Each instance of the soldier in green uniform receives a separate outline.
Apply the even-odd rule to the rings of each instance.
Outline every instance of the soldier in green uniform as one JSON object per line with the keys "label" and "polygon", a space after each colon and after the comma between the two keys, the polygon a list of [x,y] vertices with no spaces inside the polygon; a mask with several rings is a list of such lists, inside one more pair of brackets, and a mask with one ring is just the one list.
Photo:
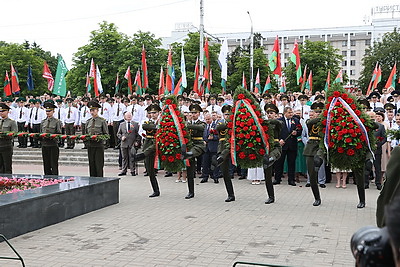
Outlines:
{"label": "soldier in green uniform", "polygon": [[[41,142],[42,144],[42,153],[44,172],[45,175],[58,175],[59,173],[58,167],[59,153],[59,149],[57,139],[43,138]],[[45,101],[44,105],[47,117],[41,123],[40,132],[42,133],[57,134],[61,134],[62,128],[61,121],[57,119],[53,116],[54,110],[57,106],[53,103],[49,101],[49,102]]]}
{"label": "soldier in green uniform", "polygon": [[[103,141],[91,140],[87,142],[89,165],[89,171],[91,177],[103,177],[104,157],[104,146]],[[87,122],[86,126],[87,134],[90,135],[104,135],[108,134],[108,127],[107,122],[105,119],[98,116],[98,111],[101,106],[100,104],[94,101],[88,103],[89,110],[92,116]]]}
{"label": "soldier in green uniform", "polygon": [[321,139],[320,134],[322,129],[318,125],[320,121],[319,115],[320,115],[324,108],[324,103],[320,102],[316,102],[311,105],[310,115],[310,119],[306,122],[309,136],[308,141],[304,149],[303,154],[306,158],[306,162],[308,174],[310,178],[310,183],[313,195],[315,200],[312,206],[319,206],[321,203],[321,199],[319,190],[318,185],[318,173],[317,169],[320,167],[323,162],[321,152],[319,152],[319,146]]}
{"label": "soldier in green uniform", "polygon": [[199,120],[200,112],[202,112],[202,108],[197,104],[193,104],[189,106],[189,110],[192,116],[192,120],[187,122],[187,127],[189,130],[193,146],[190,151],[186,152],[185,157],[186,158],[190,159],[190,166],[187,167],[187,171],[188,187],[189,192],[185,199],[189,199],[194,197],[194,180],[196,168],[195,162],[194,158],[201,156],[205,151],[205,147],[206,149],[205,143],[203,139],[203,135],[204,131],[206,125],[205,122]]}
{"label": "soldier in green uniform", "polygon": [[269,154],[265,156],[263,165],[265,182],[268,198],[265,202],[265,204],[269,204],[274,203],[275,199],[272,177],[273,167],[273,163],[280,158],[282,152],[282,148],[277,137],[279,137],[280,132],[282,128],[282,122],[276,119],[278,112],[279,114],[279,110],[273,103],[264,105],[264,109],[266,113],[268,118],[267,122],[269,128],[271,128],[269,132],[271,136],[270,137],[270,149]]}
{"label": "soldier in green uniform", "polygon": [[224,201],[227,202],[235,201],[235,196],[232,182],[231,177],[229,173],[230,161],[230,156],[229,158],[230,153],[228,145],[229,139],[227,124],[227,121],[232,111],[232,107],[229,105],[224,105],[221,110],[223,114],[224,118],[217,123],[216,130],[218,131],[219,139],[217,154],[217,163],[220,167],[224,181],[225,186],[228,194],[228,198]]}
{"label": "soldier in green uniform", "polygon": [[[0,138],[0,173],[5,174],[12,174],[12,166],[13,144],[13,137],[4,136]],[[8,117],[9,112],[10,108],[6,103],[0,103],[0,132],[17,132],[17,123],[13,120]]]}

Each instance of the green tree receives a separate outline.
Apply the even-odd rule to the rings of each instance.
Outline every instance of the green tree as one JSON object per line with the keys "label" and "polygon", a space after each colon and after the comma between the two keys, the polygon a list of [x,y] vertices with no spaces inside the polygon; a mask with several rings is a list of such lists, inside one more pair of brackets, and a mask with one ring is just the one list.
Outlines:
{"label": "green tree", "polygon": [[[333,81],[340,70],[343,56],[338,54],[339,50],[335,48],[327,42],[319,41],[312,42],[307,40],[299,46],[299,51],[301,60],[302,72],[307,64],[307,77],[310,70],[312,70],[313,78],[313,91],[320,91],[324,89],[325,84],[328,72],[330,69],[331,78],[331,82]],[[289,65],[283,70],[286,76],[287,90],[294,91],[300,91],[300,84],[298,87],[296,80],[295,64],[290,61],[290,58],[288,58]]]}
{"label": "green tree", "polygon": [[[382,71],[382,79],[380,83],[378,83],[378,89],[382,89],[385,85],[388,78],[393,67],[396,62],[400,62],[400,34],[396,29],[390,33],[386,33],[383,37],[381,42],[374,43],[374,46],[367,48],[363,60],[363,69],[360,77],[358,81],[360,88],[362,88],[365,94],[372,76],[373,71],[377,62],[380,64]],[[396,88],[399,88],[397,84],[396,82]]]}

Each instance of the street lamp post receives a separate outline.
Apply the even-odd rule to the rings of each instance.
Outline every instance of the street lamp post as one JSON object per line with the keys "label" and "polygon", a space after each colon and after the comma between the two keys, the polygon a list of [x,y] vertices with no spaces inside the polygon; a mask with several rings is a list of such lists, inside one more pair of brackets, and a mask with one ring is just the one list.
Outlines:
{"label": "street lamp post", "polygon": [[253,86],[254,82],[253,81],[254,71],[254,67],[253,60],[254,54],[253,29],[253,24],[251,16],[249,11],[246,12],[248,13],[250,20],[251,24],[251,28],[250,45],[250,92],[253,92]]}

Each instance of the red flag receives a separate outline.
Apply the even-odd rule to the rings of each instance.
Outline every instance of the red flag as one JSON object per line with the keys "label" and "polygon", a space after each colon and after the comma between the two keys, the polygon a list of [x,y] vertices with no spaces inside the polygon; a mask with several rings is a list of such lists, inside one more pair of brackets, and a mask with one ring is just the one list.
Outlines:
{"label": "red flag", "polygon": [[141,80],[139,68],[138,70],[135,77],[134,84],[135,88],[135,92],[139,95],[142,95],[142,91],[141,88],[142,90]]}
{"label": "red flag", "polygon": [[54,79],[52,75],[48,65],[46,61],[44,61],[44,65],[42,77],[47,79],[48,85],[48,90],[51,91],[52,91],[54,84]]}
{"label": "red flag", "polygon": [[198,58],[196,58],[195,71],[194,83],[193,90],[195,92],[200,96],[202,95],[200,91],[199,90],[198,84],[199,80],[199,71]]}
{"label": "red flag", "polygon": [[303,72],[303,75],[301,79],[301,92],[305,91],[304,90],[304,86],[307,80],[307,75],[306,77],[307,69],[307,65],[306,65]]}
{"label": "red flag", "polygon": [[248,90],[247,85],[246,79],[245,76],[243,71],[242,80],[242,87],[247,90],[247,88]]}
{"label": "red flag", "polygon": [[396,72],[396,63],[395,63],[390,74],[390,75],[384,88],[389,88],[391,85],[394,89],[395,86]]}
{"label": "red flag", "polygon": [[281,68],[281,63],[279,47],[279,39],[277,35],[276,37],[273,48],[269,61],[269,65],[272,72],[273,70],[273,74],[279,75],[280,76],[282,75]]}
{"label": "red flag", "polygon": [[381,78],[382,74],[380,65],[378,65],[378,69],[377,70],[375,79],[373,85],[373,89],[377,88],[377,84],[381,81]]}
{"label": "red flag", "polygon": [[147,67],[146,56],[146,52],[143,44],[142,53],[142,71],[143,79],[142,88],[147,89],[149,85],[148,84],[148,78]]}
{"label": "red flag", "polygon": [[378,62],[377,62],[372,74],[372,76],[367,90],[366,95],[367,97],[372,91],[372,85],[373,85],[377,75],[378,71]]}
{"label": "red flag", "polygon": [[172,56],[172,51],[173,50],[169,49],[168,56],[167,68],[166,81],[166,88],[170,94],[171,92],[172,94],[173,86],[173,73]]}
{"label": "red flag", "polygon": [[[207,73],[207,76],[210,69],[209,52],[209,50],[208,39],[206,38],[205,37],[204,46],[204,66],[206,70],[205,73]],[[205,75],[206,77],[206,74]]]}
{"label": "red flag", "polygon": [[91,61],[89,73],[89,77],[96,77],[96,69],[93,58],[92,57]]}
{"label": "red flag", "polygon": [[164,86],[165,88],[164,81],[164,74],[162,66],[161,67],[160,71],[159,86],[158,95],[160,96],[164,94],[164,89],[165,91]]}
{"label": "red flag", "polygon": [[12,71],[11,76],[12,76],[11,79],[11,83],[12,93],[15,93],[20,91],[19,82],[18,76],[17,73],[12,64],[11,65],[11,73]]}
{"label": "red flag", "polygon": [[180,87],[182,82],[182,77],[181,77],[175,87],[173,94],[176,96],[178,95],[180,91]]}
{"label": "red flag", "polygon": [[6,71],[4,83],[4,93],[6,96],[10,96],[12,95],[10,82],[8,72]]}
{"label": "red flag", "polygon": [[124,78],[128,80],[129,95],[130,94],[132,94],[132,81],[131,77],[130,66],[127,69],[126,74],[125,72]]}

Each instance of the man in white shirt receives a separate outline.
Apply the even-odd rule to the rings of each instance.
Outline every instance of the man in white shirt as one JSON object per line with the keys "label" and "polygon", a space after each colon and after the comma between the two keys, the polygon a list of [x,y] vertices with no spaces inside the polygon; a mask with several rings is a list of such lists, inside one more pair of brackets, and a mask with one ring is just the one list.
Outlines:
{"label": "man in white shirt", "polygon": [[211,95],[208,100],[209,102],[209,104],[206,109],[208,110],[210,114],[215,111],[219,114],[222,115],[221,108],[221,106],[217,105],[216,102],[217,99],[216,98],[214,95]]}
{"label": "man in white shirt", "polygon": [[136,96],[132,96],[131,100],[131,104],[127,107],[127,111],[131,112],[132,116],[132,120],[133,122],[137,122],[140,126],[141,125],[143,121],[147,120],[146,115],[146,113],[143,107],[144,106],[139,105],[138,103],[138,99]]}
{"label": "man in white shirt", "polygon": [[[83,97],[82,100],[82,106],[80,107],[79,118],[79,126],[80,126],[82,131],[82,135],[84,135],[87,133],[86,124],[88,119],[91,118],[90,109],[87,105],[90,99],[87,97]],[[82,149],[87,149],[86,146],[86,142],[84,142],[84,147],[83,145]]]}
{"label": "man in white shirt", "polygon": [[375,108],[382,107],[383,109],[383,104],[379,102],[378,103],[378,99],[380,99],[380,94],[377,92],[372,92],[368,97],[368,98],[370,101],[370,105],[373,111],[375,111]]}
{"label": "man in white shirt", "polygon": [[[38,98],[37,100],[36,98],[34,106],[32,110],[32,115],[30,119],[31,132],[34,133],[39,133],[40,131],[40,127],[41,123],[47,116],[46,117],[46,113],[41,107],[41,102]],[[40,144],[37,138],[33,138],[32,142],[33,148],[39,148],[40,146]]]}
{"label": "man in white shirt", "polygon": [[[67,98],[66,101],[67,102],[67,106],[65,109],[65,117],[64,122],[66,135],[75,135],[76,131],[76,127],[78,126],[79,120],[79,112],[77,108],[73,107],[73,105],[74,99],[70,98]],[[75,145],[75,140],[69,138],[68,140],[67,138],[67,145],[65,149],[73,149]]]}
{"label": "man in white shirt", "polygon": [[113,149],[119,149],[120,142],[121,140],[117,137],[117,133],[119,128],[119,124],[124,121],[124,113],[126,110],[126,106],[121,102],[122,98],[122,95],[118,92],[115,96],[115,102],[112,108],[113,108],[113,115],[112,119],[113,131],[115,139],[115,148]]}
{"label": "man in white shirt", "polygon": [[[27,132],[27,126],[29,118],[29,112],[28,108],[25,107],[25,103],[26,99],[23,97],[19,97],[16,101],[18,105],[18,106],[15,110],[15,121],[17,122],[17,126],[18,132]],[[19,143],[18,147],[21,148],[26,148],[27,146],[27,137],[18,137],[18,141]]]}
{"label": "man in white shirt", "polygon": [[395,109],[395,114],[397,114],[399,109],[400,109],[400,92],[399,90],[395,90],[391,92],[392,98],[393,96],[393,100],[392,104],[395,106],[394,111]]}
{"label": "man in white shirt", "polygon": [[[98,111],[98,116],[105,119],[108,125],[109,126],[111,125],[111,105],[107,102],[107,98],[105,95],[101,95],[100,98],[100,106],[101,106]],[[104,148],[106,149],[110,147],[110,140],[108,139],[107,138],[106,143]],[[109,128],[108,126],[109,132],[110,134],[110,126]]]}
{"label": "man in white shirt", "polygon": [[[397,123],[392,126],[391,130],[400,130],[400,113],[398,113],[395,117],[396,122]],[[391,142],[391,147],[393,148],[400,145],[400,140],[392,139]]]}
{"label": "man in white shirt", "polygon": [[309,116],[310,110],[310,106],[307,105],[308,97],[305,95],[301,95],[298,97],[299,103],[295,108],[295,110],[299,110],[300,112],[300,118],[305,120],[305,121],[309,119],[310,115]]}

